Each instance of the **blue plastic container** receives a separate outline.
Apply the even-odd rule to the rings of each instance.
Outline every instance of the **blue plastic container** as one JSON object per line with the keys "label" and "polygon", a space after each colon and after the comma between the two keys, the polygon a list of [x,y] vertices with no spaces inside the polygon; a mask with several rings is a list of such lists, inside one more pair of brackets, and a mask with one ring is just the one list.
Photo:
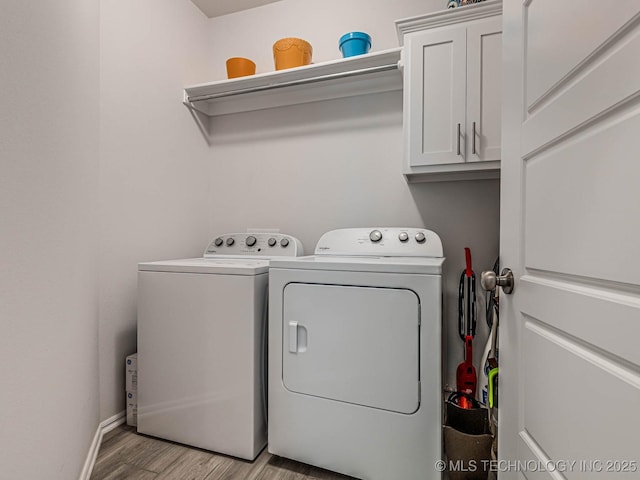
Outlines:
{"label": "blue plastic container", "polygon": [[339,41],[339,48],[344,58],[368,53],[371,46],[371,38],[367,33],[361,32],[349,32],[341,37]]}

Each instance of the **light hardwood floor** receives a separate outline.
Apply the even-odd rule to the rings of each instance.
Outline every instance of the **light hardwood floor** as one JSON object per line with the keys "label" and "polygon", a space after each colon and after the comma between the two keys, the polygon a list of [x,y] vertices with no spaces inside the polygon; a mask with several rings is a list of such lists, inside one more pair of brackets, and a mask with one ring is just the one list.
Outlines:
{"label": "light hardwood floor", "polygon": [[250,462],[142,435],[137,434],[134,427],[123,425],[106,434],[103,439],[90,480],[307,480],[355,480],[349,477],[269,454],[265,448],[254,462]]}

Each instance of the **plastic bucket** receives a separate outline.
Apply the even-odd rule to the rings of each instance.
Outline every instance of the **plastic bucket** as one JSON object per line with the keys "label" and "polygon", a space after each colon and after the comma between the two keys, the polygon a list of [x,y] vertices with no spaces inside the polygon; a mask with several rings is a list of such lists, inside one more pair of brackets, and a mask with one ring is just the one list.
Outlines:
{"label": "plastic bucket", "polygon": [[444,449],[447,458],[448,480],[488,480],[488,474],[490,469],[491,451],[494,438],[491,432],[487,408],[475,408],[465,409],[455,404],[451,399],[445,403]]}
{"label": "plastic bucket", "polygon": [[354,56],[365,54],[369,52],[371,45],[371,38],[367,33],[361,32],[349,32],[341,37],[339,41],[339,48],[344,58]]}
{"label": "plastic bucket", "polygon": [[448,480],[487,480],[488,475],[491,465],[491,450],[493,439],[492,434],[486,434],[474,435],[461,432],[450,426],[444,426],[444,447],[448,461],[446,465],[449,467],[448,476]]}
{"label": "plastic bucket", "polygon": [[227,75],[229,79],[234,78],[245,76],[254,75],[256,71],[256,64],[252,61],[246,58],[238,57],[228,58],[226,62]]}
{"label": "plastic bucket", "polygon": [[281,39],[274,43],[273,50],[275,69],[279,70],[291,68],[307,65],[311,63],[312,55],[312,48],[311,43],[299,38],[290,37]]}

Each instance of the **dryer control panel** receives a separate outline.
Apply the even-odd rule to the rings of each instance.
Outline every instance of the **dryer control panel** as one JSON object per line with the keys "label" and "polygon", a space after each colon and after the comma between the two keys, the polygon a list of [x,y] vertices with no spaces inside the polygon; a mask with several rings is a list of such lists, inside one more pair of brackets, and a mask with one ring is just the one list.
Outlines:
{"label": "dryer control panel", "polygon": [[315,255],[354,256],[412,257],[443,257],[442,243],[439,237],[435,232],[421,228],[383,227],[370,227],[368,228],[354,228],[334,230],[323,234],[317,244],[315,251]]}
{"label": "dryer control panel", "polygon": [[227,255],[236,257],[241,256],[268,257],[289,257],[300,256],[304,254],[303,247],[300,240],[290,235],[275,233],[250,233],[237,233],[225,234],[217,236],[211,241],[204,253],[203,257],[218,257],[223,255]]}

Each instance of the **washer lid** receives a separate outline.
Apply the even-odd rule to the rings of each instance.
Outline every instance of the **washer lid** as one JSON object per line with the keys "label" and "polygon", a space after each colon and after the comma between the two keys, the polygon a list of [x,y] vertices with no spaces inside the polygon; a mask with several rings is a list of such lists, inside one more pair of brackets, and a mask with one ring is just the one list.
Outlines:
{"label": "washer lid", "polygon": [[309,270],[323,270],[367,272],[424,274],[441,275],[444,257],[435,258],[411,257],[383,257],[314,255],[312,255],[314,256],[309,256],[285,259],[275,259],[271,261],[271,268],[279,268]]}
{"label": "washer lid", "polygon": [[246,258],[198,258],[174,260],[138,263],[138,271],[174,272],[177,273],[192,273],[215,274],[240,275],[255,275],[269,272],[269,260],[263,259],[253,259],[245,257]]}

